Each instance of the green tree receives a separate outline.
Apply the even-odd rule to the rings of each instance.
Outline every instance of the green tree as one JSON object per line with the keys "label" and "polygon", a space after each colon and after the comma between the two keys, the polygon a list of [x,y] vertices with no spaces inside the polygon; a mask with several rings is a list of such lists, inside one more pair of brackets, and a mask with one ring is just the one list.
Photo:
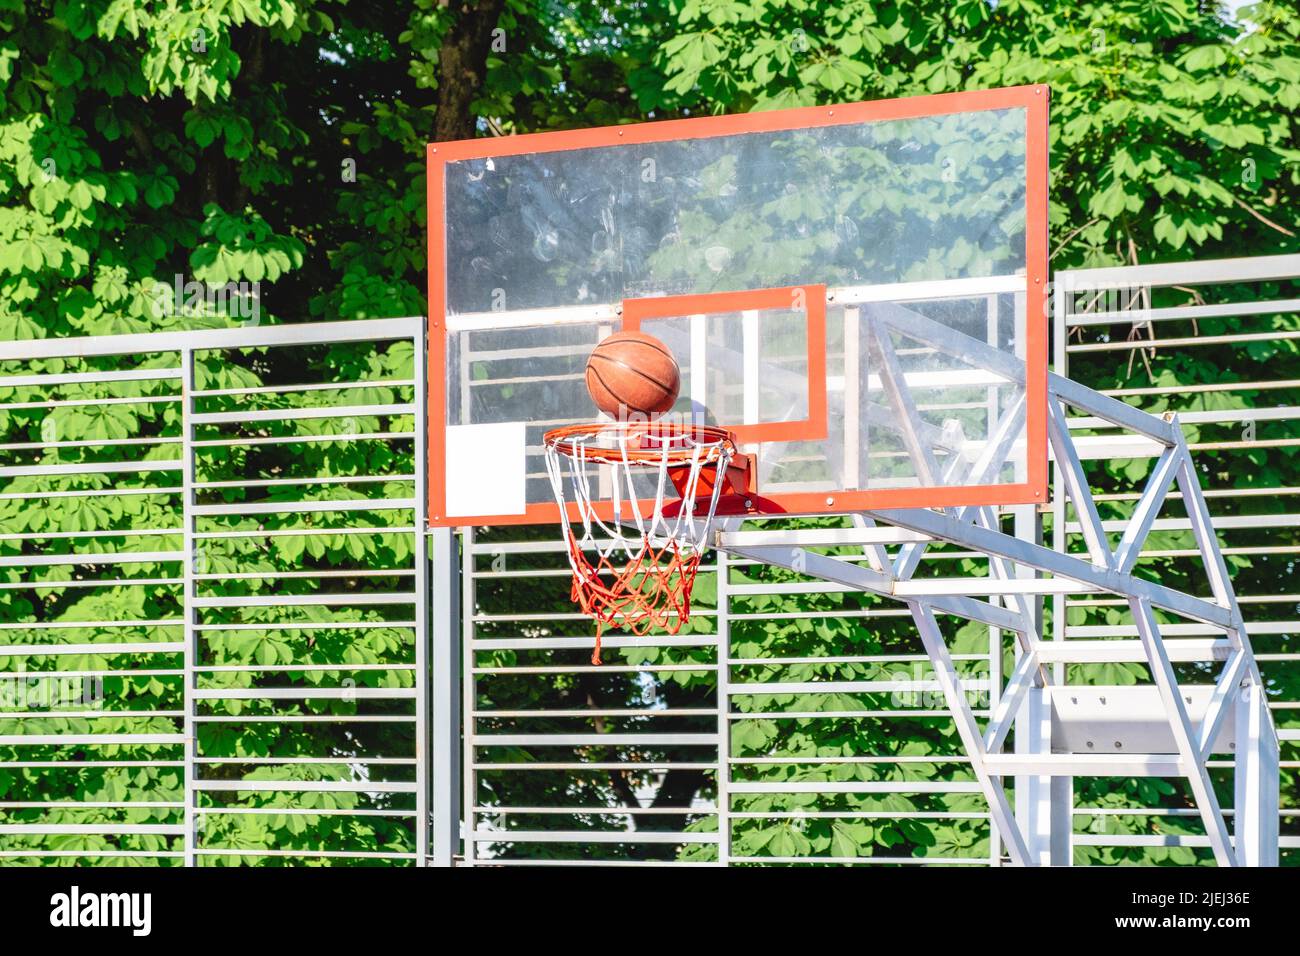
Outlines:
{"label": "green tree", "polygon": [[[458,42],[469,19],[434,3],[399,7],[263,0],[220,3],[61,2],[0,4],[0,249],[0,336],[11,339],[108,334],[238,324],[253,316],[263,322],[417,314],[423,310],[422,148],[440,112],[445,128],[471,134],[475,121],[461,90],[486,68],[487,51],[462,57],[458,74],[441,87],[426,65]],[[156,383],[5,387],[0,429],[8,443],[35,443],[39,451],[8,453],[12,465],[109,461],[129,450],[56,446],[54,440],[174,437],[179,420]],[[8,494],[80,493],[46,502],[5,500],[0,524],[12,537],[0,545],[6,555],[130,550],[128,538],[49,538],[43,534],[180,525],[179,502],[147,477],[110,483],[98,475],[5,480]],[[67,568],[6,568],[7,582],[51,585],[4,590],[0,620],[19,625],[176,617],[176,593],[174,564],[112,565],[129,583],[95,588],[66,583]],[[319,608],[296,611],[303,628],[215,633],[203,645],[212,665],[410,664],[411,632],[374,626],[383,615],[353,613],[371,627],[318,639]],[[238,538],[204,552],[204,570],[276,573],[306,568],[384,570],[410,559],[409,535],[277,536],[269,548]],[[410,830],[385,818],[282,815],[214,819],[203,833],[208,845],[279,848],[412,849]],[[293,375],[409,380],[415,372],[411,349],[333,349],[303,369],[273,356],[203,357],[196,368],[201,388],[222,389],[302,381]],[[180,770],[141,763],[138,768],[0,769],[0,798],[176,801]],[[199,737],[205,755],[234,757],[365,755],[410,749],[401,731],[356,736],[334,725],[253,723],[233,732],[205,723]],[[208,481],[411,472],[411,459],[389,461],[374,443],[347,442],[277,445],[267,456],[209,455],[198,467]],[[171,717],[132,718],[130,711],[173,711],[181,705],[180,683],[164,674],[106,678],[104,708],[126,712],[113,720],[52,717],[21,721],[22,732],[173,732]],[[16,811],[17,819],[61,823],[160,822],[169,810]],[[207,776],[349,778],[345,762],[280,768],[221,765],[205,768]],[[5,668],[131,669],[129,655],[92,654],[74,658],[2,658]],[[194,279],[214,288],[240,282],[238,295],[195,312],[174,300],[176,284]],[[216,595],[309,593],[318,582],[241,579],[218,587]],[[276,808],[355,807],[359,795],[252,797]],[[115,363],[13,363],[5,374],[133,368],[136,358]],[[110,847],[102,836],[17,837],[15,845],[94,850]],[[90,748],[98,759],[174,760],[175,747]],[[76,746],[6,748],[6,761],[86,757]],[[322,391],[269,398],[273,408],[344,402],[357,395]],[[221,530],[292,530],[302,518],[291,515],[229,521]],[[66,643],[112,643],[122,633],[96,627],[64,627],[56,635]],[[317,433],[411,428],[411,420],[322,423]],[[402,686],[411,676],[400,669],[362,673],[361,685]],[[218,705],[218,714],[287,713],[292,710],[233,700]],[[144,852],[177,847],[166,837],[136,836],[117,846]],[[253,686],[244,671],[205,677],[207,688]],[[410,387],[373,390],[364,402],[410,401]],[[307,713],[355,713],[356,703],[329,701],[307,705]],[[338,685],[340,672],[308,671],[296,683]],[[144,628],[140,639],[176,641],[175,626]],[[306,434],[280,423],[258,433],[262,439]],[[145,357],[139,367],[161,368],[174,358]],[[179,656],[154,655],[156,667],[176,667]],[[239,402],[217,399],[207,411],[235,410]],[[355,496],[331,485],[314,498]],[[10,629],[3,639],[23,643],[30,632]],[[179,537],[163,536],[158,549],[179,548]],[[223,495],[226,501],[248,500],[242,490]]]}
{"label": "green tree", "polygon": [[856,0],[802,3],[685,0],[672,4],[675,26],[650,66],[632,76],[639,104],[649,111],[733,112],[1039,83],[1052,87],[1051,197],[1054,267],[1074,266],[1286,251],[1296,248],[1295,200],[1300,174],[1294,115],[1300,103],[1300,20],[1291,4],[1264,2],[1240,12],[1250,28],[1226,19],[1217,3],[1176,0],[1057,3],[1041,0],[884,5]]}

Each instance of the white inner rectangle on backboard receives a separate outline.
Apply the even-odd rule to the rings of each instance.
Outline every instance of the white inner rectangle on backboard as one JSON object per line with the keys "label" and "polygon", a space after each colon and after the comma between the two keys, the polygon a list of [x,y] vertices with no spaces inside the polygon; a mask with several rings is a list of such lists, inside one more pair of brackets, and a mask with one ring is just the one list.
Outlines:
{"label": "white inner rectangle on backboard", "polygon": [[526,427],[524,421],[448,426],[446,434],[446,507],[448,516],[517,515],[526,512]]}

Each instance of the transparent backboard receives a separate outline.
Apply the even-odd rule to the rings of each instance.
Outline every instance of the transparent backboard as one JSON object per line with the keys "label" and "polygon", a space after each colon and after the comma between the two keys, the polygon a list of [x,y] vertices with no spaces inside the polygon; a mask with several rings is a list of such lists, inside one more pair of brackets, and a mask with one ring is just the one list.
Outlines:
{"label": "transparent backboard", "polygon": [[556,508],[543,462],[542,435],[551,428],[600,419],[583,384],[586,359],[599,340],[620,329],[639,328],[668,344],[682,369],[682,391],[673,413],[691,421],[733,429],[757,463],[757,495],[730,507],[766,513],[811,513],[883,508],[1042,501],[1046,482],[1046,90],[1030,88],[430,146],[430,519],[437,524],[481,524],[555,520]]}

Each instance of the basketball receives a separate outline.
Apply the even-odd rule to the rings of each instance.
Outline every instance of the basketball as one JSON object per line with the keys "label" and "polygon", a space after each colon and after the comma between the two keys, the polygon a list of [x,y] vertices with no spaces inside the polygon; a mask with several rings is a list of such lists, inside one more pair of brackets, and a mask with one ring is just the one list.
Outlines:
{"label": "basketball", "polygon": [[639,331],[622,331],[611,335],[599,343],[590,355],[586,367],[586,385],[592,400],[599,409],[614,418],[621,419],[628,413],[650,416],[668,411],[676,402],[680,385],[680,369],[670,350],[657,338]]}

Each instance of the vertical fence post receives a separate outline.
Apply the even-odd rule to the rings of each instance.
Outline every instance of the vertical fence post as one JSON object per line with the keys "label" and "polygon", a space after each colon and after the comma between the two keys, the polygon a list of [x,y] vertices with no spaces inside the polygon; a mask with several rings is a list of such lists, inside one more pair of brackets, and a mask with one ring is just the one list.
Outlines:
{"label": "vertical fence post", "polygon": [[[426,866],[430,862],[431,842],[430,774],[432,766],[437,782],[436,761],[443,749],[437,735],[437,721],[435,715],[433,747],[430,748],[430,702],[431,682],[429,648],[430,636],[429,616],[430,604],[428,537],[427,397],[425,328],[422,324],[414,339],[414,450],[413,473],[415,477],[413,598],[415,602],[416,764],[416,836],[417,866]],[[435,797],[432,818],[438,822],[440,808]],[[433,849],[434,865],[450,865],[440,862],[437,845]],[[438,699],[435,691],[433,706],[437,715]]]}
{"label": "vertical fence post", "polygon": [[474,529],[466,526],[461,537],[460,620],[461,624],[463,728],[462,759],[464,863],[472,866],[477,858],[475,837],[477,785],[474,737],[475,733],[476,681],[474,670],[474,622],[475,600],[474,559]]}
{"label": "vertical fence post", "polygon": [[716,550],[717,571],[716,598],[717,610],[716,625],[718,666],[716,685],[717,727],[718,736],[717,811],[719,839],[718,848],[718,863],[723,866],[730,865],[731,848],[730,765],[730,729],[729,725],[730,693],[730,613],[729,563],[726,551]]}
{"label": "vertical fence post", "polygon": [[198,556],[195,546],[195,466],[192,429],[193,395],[195,384],[194,351],[186,346],[180,352],[182,373],[181,388],[183,547],[184,556],[182,598],[183,628],[183,706],[184,765],[183,780],[184,802],[184,862],[186,866],[196,866],[198,835],[196,775],[197,745],[195,719],[195,668],[197,664],[197,625],[194,601],[196,597],[195,567]]}
{"label": "vertical fence post", "polygon": [[451,866],[459,842],[460,730],[459,646],[460,642],[459,558],[455,535],[451,528],[435,528],[431,535],[431,581],[426,593],[433,618],[430,679],[432,694],[432,825],[434,829],[432,841],[433,866]]}

